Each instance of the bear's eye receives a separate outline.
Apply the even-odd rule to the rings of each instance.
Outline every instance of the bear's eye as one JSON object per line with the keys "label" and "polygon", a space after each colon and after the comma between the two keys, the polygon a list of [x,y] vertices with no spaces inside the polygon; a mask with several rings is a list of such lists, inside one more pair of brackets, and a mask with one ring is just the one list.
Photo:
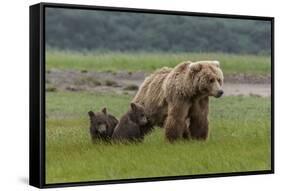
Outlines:
{"label": "bear's eye", "polygon": [[221,79],[218,79],[218,81],[221,85]]}
{"label": "bear's eye", "polygon": [[212,83],[214,82],[214,79],[210,79],[209,82]]}

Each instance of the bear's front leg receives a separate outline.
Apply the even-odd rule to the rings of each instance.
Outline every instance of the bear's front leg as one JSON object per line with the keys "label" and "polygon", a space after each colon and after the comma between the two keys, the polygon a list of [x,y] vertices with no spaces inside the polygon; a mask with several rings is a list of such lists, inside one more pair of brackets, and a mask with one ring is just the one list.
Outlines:
{"label": "bear's front leg", "polygon": [[167,140],[171,142],[183,137],[185,131],[187,126],[186,122],[186,118],[188,115],[188,111],[191,105],[189,102],[179,101],[178,102],[169,104],[168,107],[168,114],[166,119],[164,129],[165,127],[165,135]]}
{"label": "bear's front leg", "polygon": [[189,111],[190,123],[190,131],[191,137],[192,139],[205,140],[208,138],[208,130],[209,132],[208,123],[209,99],[207,96],[196,100],[195,100]]}
{"label": "bear's front leg", "polygon": [[189,140],[191,138],[190,127],[190,118],[187,118],[185,122],[186,126],[184,131],[183,134],[183,138],[187,140]]}

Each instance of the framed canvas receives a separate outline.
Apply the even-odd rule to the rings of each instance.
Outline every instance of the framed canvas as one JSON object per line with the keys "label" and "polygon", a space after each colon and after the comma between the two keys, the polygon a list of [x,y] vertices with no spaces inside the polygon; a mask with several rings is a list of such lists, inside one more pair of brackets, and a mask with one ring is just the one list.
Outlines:
{"label": "framed canvas", "polygon": [[30,6],[30,185],[42,188],[68,186],[122,183],[246,175],[266,174],[274,172],[274,18],[268,17],[186,12],[63,4],[42,3]]}

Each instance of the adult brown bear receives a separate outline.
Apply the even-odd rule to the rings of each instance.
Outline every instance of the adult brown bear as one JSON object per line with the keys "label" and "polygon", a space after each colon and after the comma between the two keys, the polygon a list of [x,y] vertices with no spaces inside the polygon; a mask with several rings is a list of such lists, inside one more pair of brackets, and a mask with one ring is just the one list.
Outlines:
{"label": "adult brown bear", "polygon": [[185,61],[172,68],[165,67],[153,73],[146,78],[133,100],[135,102],[144,106],[146,115],[151,125],[164,126],[166,138],[171,141],[181,138],[186,138],[207,139],[208,135],[208,120],[209,96],[220,97],[223,93],[222,87],[223,81],[223,74],[218,61],[201,61],[195,62]]}

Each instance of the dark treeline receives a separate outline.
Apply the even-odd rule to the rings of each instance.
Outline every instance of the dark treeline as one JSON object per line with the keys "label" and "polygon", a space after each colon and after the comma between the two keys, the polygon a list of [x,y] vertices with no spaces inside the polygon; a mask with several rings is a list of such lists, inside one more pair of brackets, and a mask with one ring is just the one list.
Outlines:
{"label": "dark treeline", "polygon": [[239,53],[270,53],[270,48],[271,30],[269,21],[262,21],[212,18],[202,17],[183,16],[148,14],[127,13],[69,9],[47,8],[46,13],[46,42],[48,47],[59,49],[63,49],[79,51],[89,50],[94,51],[143,51],[198,52],[216,52]]}

